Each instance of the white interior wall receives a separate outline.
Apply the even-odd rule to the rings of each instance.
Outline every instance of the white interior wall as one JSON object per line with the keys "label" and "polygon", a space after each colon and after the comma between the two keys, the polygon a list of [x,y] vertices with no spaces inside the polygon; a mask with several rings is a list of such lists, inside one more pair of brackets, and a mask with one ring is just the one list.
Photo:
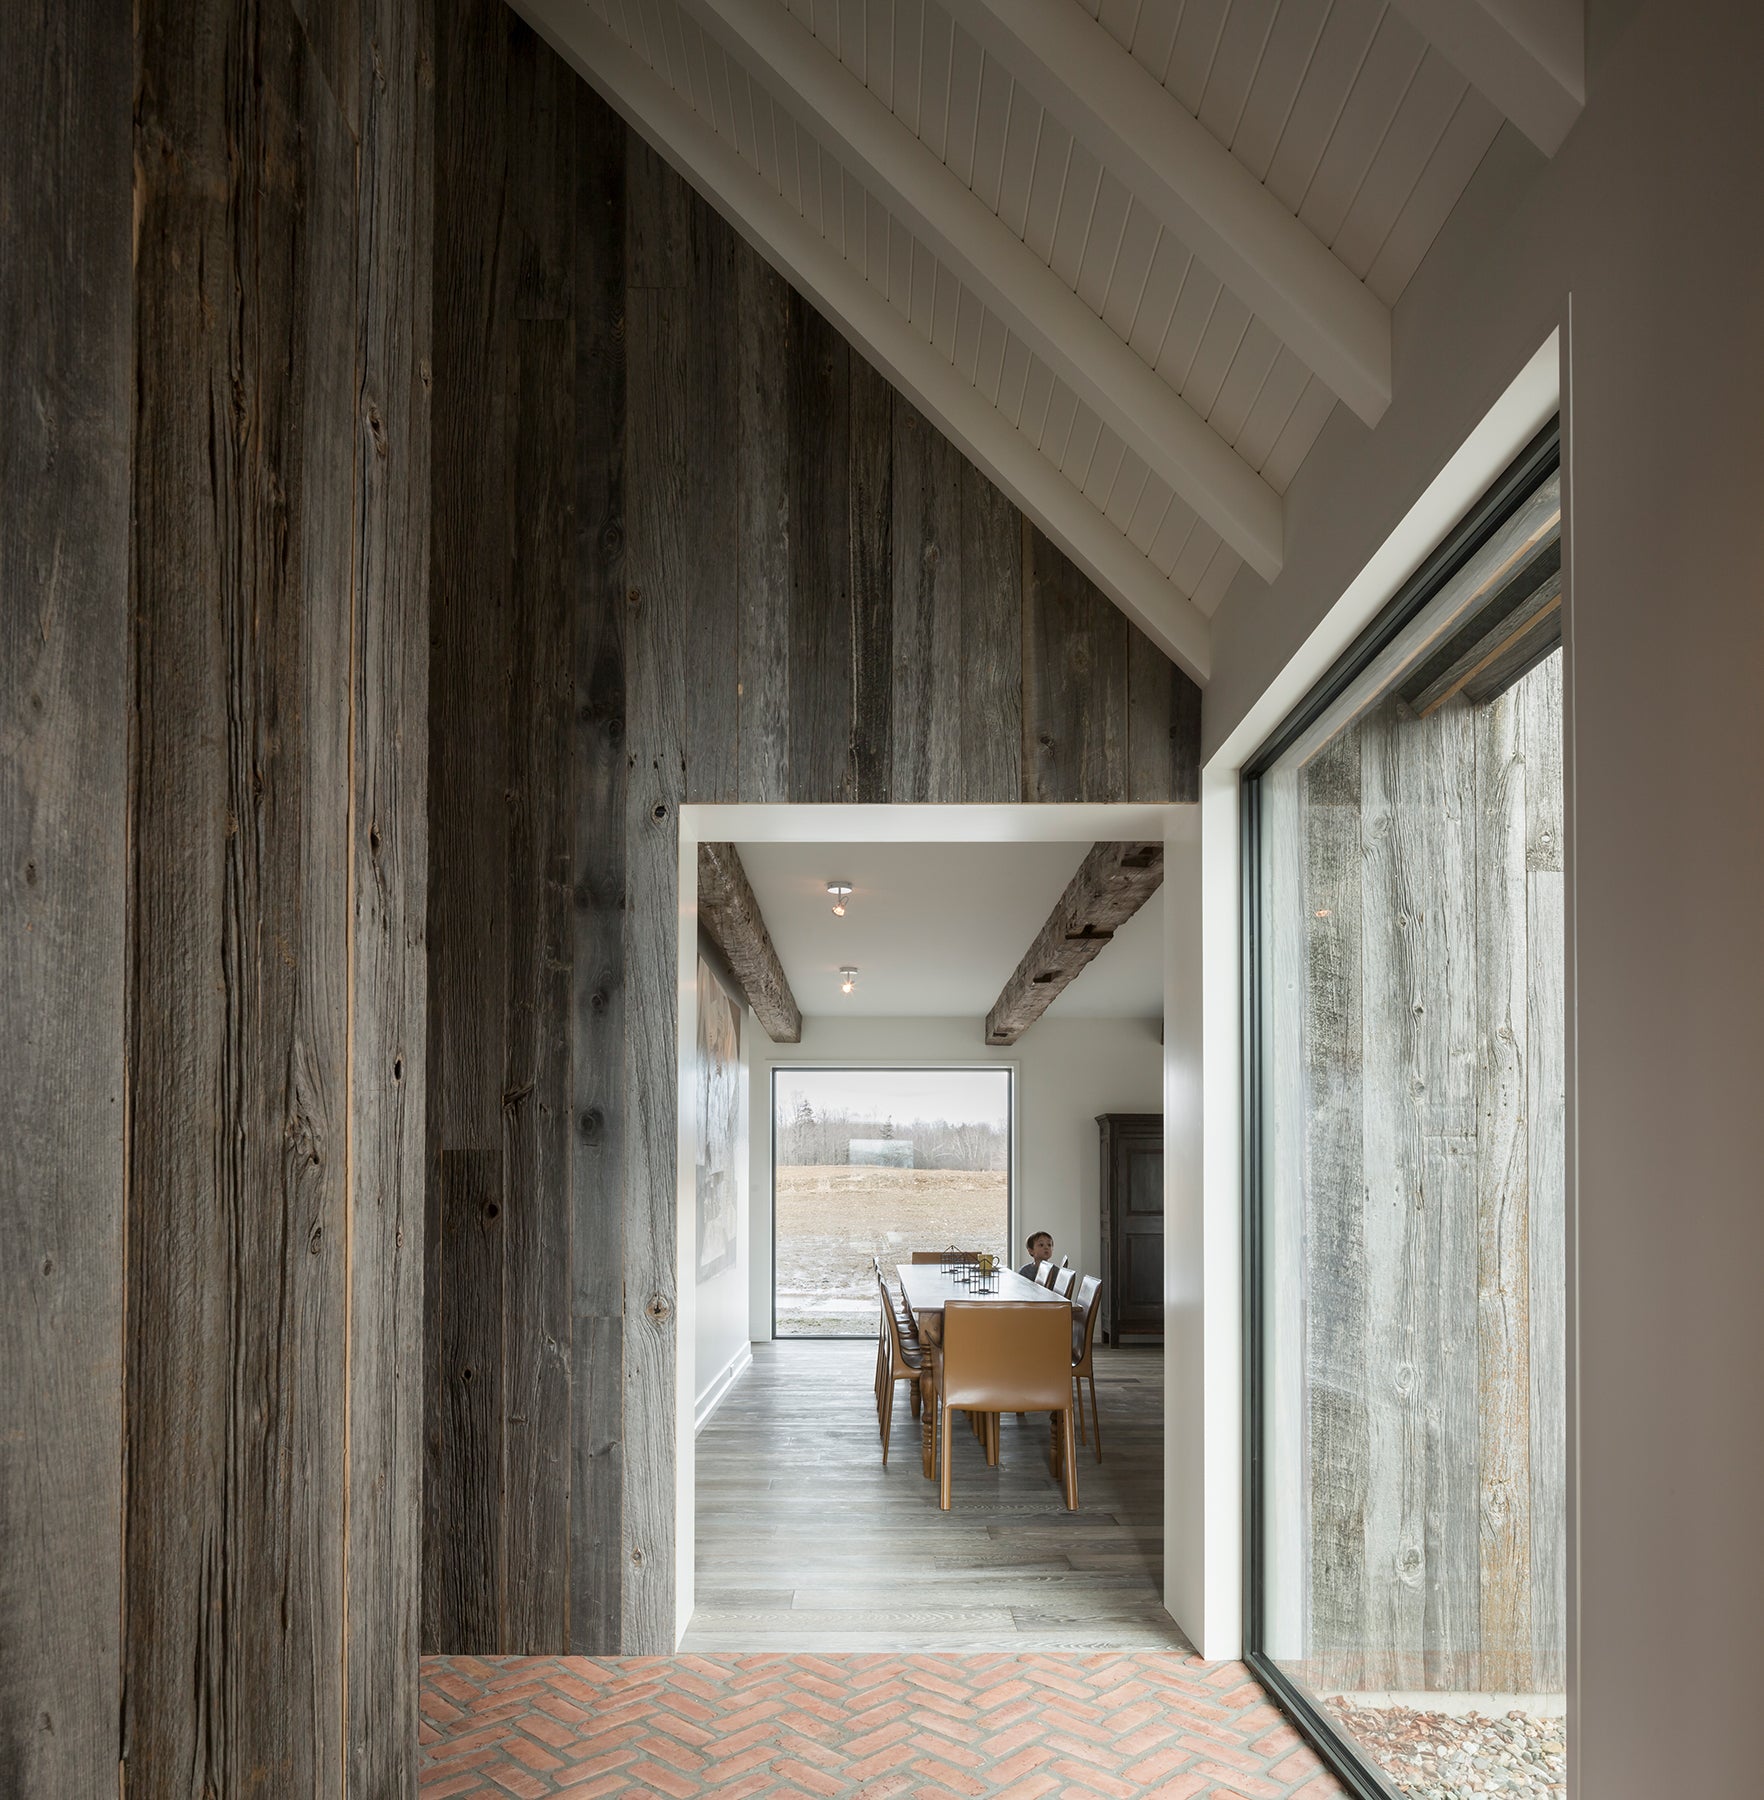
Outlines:
{"label": "white interior wall", "polygon": [[[1396,399],[1375,434],[1338,413],[1289,493],[1285,571],[1269,590],[1244,580],[1220,607],[1206,708],[1210,936],[1236,930],[1228,894],[1212,892],[1214,830],[1223,844],[1258,701],[1331,625],[1330,611],[1552,330],[1562,325],[1568,683],[1571,1365],[1578,1460],[1571,1549],[1571,1779],[1578,1793],[1614,1800],[1670,1793],[1749,1793],[1757,1783],[1752,1703],[1764,1672],[1764,1542],[1755,1526],[1764,1465],[1758,1394],[1764,1320],[1754,1289],[1764,1253],[1755,1110],[1764,1075],[1764,960],[1757,948],[1757,895],[1764,890],[1764,740],[1757,697],[1764,686],[1764,330],[1764,203],[1763,14],[1738,0],[1590,8],[1586,112],[1551,163],[1505,129],[1396,313]],[[1228,1059],[1223,1012],[1207,1046],[1209,1076]]]}
{"label": "white interior wall", "polygon": [[985,1045],[981,1019],[824,1017],[805,1018],[801,1044],[772,1045],[762,1037],[755,1047],[750,1101],[751,1313],[754,1339],[768,1338],[772,1308],[772,1189],[771,1092],[773,1069],[804,1064],[995,1064],[1015,1068],[1017,1128],[1013,1237],[1015,1263],[1025,1259],[1023,1241],[1030,1230],[1048,1229],[1055,1238],[1055,1252],[1086,1272],[1100,1272],[1100,1158],[1097,1116],[1104,1111],[1161,1111],[1162,1056],[1156,1024],[1141,1020],[1043,1018],[1009,1049]]}

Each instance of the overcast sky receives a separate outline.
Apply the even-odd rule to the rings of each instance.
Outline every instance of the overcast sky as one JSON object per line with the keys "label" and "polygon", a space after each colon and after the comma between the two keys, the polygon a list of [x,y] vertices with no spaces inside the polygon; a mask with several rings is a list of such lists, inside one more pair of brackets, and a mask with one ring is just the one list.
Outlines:
{"label": "overcast sky", "polygon": [[805,1095],[818,1116],[836,1112],[879,1119],[891,1117],[899,1128],[918,1122],[941,1119],[956,1123],[991,1124],[1003,1130],[1009,1123],[1009,1070],[1001,1069],[809,1070],[779,1069],[775,1089],[779,1119],[786,1121],[795,1113],[799,1095]]}

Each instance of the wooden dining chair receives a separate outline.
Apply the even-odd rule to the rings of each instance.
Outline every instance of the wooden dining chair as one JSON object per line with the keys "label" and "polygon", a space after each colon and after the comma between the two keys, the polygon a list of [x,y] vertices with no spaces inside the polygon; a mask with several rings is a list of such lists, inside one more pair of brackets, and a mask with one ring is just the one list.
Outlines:
{"label": "wooden dining chair", "polygon": [[1062,1298],[1070,1298],[1078,1280],[1077,1271],[1064,1263],[1054,1274],[1050,1283],[1051,1290]]}
{"label": "wooden dining chair", "polygon": [[887,1467],[896,1383],[908,1380],[913,1412],[916,1417],[920,1410],[919,1396],[923,1349],[916,1338],[908,1340],[886,1280],[879,1277],[883,1326],[887,1336],[887,1365],[879,1385],[878,1401],[883,1467]]}
{"label": "wooden dining chair", "polygon": [[938,1411],[937,1434],[940,1458],[940,1510],[951,1509],[950,1414],[960,1408],[988,1419],[988,1462],[997,1463],[996,1417],[1003,1411],[1046,1412],[1054,1416],[1058,1465],[1067,1511],[1078,1509],[1072,1396],[1070,1315],[1067,1310],[1038,1301],[950,1301],[944,1310],[942,1344],[929,1346]]}
{"label": "wooden dining chair", "polygon": [[1072,1383],[1077,1413],[1077,1430],[1080,1441],[1086,1441],[1083,1405],[1083,1380],[1089,1378],[1092,1433],[1096,1461],[1101,1462],[1100,1419],[1097,1410],[1095,1375],[1092,1357],[1094,1335],[1100,1311],[1099,1299],[1101,1280],[1096,1275],[1086,1275],[1079,1284],[1072,1320]]}

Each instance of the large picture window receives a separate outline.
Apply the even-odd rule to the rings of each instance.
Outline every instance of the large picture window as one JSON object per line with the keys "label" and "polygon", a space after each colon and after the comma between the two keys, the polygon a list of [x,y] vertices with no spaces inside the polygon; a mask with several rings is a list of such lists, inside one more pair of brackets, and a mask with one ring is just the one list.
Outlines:
{"label": "large picture window", "polygon": [[1553,433],[1542,438],[1254,764],[1246,780],[1250,1442],[1250,1655],[1366,1794],[1556,1793],[1564,1779],[1566,1600],[1564,829],[1559,474]]}
{"label": "large picture window", "polygon": [[878,1303],[871,1259],[890,1265],[907,1259],[913,1250],[940,1250],[951,1245],[1007,1255],[1011,1237],[1012,1072],[1007,1068],[783,1068],[773,1074],[774,1264],[774,1334],[779,1337],[874,1336]]}

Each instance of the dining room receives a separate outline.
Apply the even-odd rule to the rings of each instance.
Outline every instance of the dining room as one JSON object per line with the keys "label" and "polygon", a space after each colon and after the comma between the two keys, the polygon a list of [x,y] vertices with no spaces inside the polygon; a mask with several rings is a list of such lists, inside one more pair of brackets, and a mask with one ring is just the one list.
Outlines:
{"label": "dining room", "polygon": [[701,853],[695,1027],[694,1606],[681,1646],[691,1651],[1064,1651],[1187,1647],[1164,1601],[1163,1030],[1165,931],[1161,844],[1110,838],[1036,843],[729,843]]}

